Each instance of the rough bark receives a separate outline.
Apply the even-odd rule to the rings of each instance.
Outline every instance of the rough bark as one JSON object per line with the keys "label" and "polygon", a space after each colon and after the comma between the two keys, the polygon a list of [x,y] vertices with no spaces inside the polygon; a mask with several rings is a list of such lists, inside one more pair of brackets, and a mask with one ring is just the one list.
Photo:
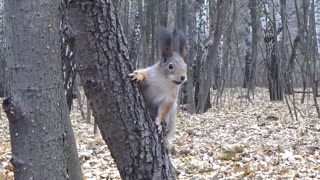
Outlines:
{"label": "rough bark", "polygon": [[84,0],[80,1],[73,1],[70,5],[70,14],[73,27],[77,29],[76,44],[76,58],[79,69],[79,73],[84,84],[85,95],[89,98],[93,114],[98,125],[103,138],[107,144],[116,163],[122,179],[175,179],[174,170],[169,158],[167,149],[158,135],[154,124],[145,109],[143,99],[137,87],[131,83],[127,76],[127,74],[133,71],[132,64],[129,60],[129,56],[125,38],[120,25],[114,2],[109,0],[95,1]]}
{"label": "rough bark", "polygon": [[4,0],[0,0],[0,97],[5,97],[5,91],[6,84],[5,77],[5,70],[6,66],[5,61],[5,38],[4,15]]}
{"label": "rough bark", "polygon": [[8,97],[3,103],[3,107],[7,115],[9,121],[12,152],[12,157],[11,162],[14,168],[15,179],[59,179],[67,179],[71,177],[69,173],[67,156],[68,152],[65,152],[69,137],[72,133],[67,129],[64,128],[66,122],[70,122],[65,99],[61,74],[59,26],[59,3],[47,0],[30,2],[28,1],[6,0],[6,22],[7,48],[8,56],[6,60],[9,74],[8,81]]}
{"label": "rough bark", "polygon": [[6,74],[5,67],[6,69],[5,55],[5,51],[4,47],[0,47],[0,97],[5,97],[6,93]]}

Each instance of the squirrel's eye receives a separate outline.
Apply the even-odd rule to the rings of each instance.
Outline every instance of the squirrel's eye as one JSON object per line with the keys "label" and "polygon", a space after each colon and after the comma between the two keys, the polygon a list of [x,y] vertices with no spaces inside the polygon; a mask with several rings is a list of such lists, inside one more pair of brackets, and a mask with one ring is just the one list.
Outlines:
{"label": "squirrel's eye", "polygon": [[171,64],[169,64],[168,68],[171,69],[173,69],[173,65]]}

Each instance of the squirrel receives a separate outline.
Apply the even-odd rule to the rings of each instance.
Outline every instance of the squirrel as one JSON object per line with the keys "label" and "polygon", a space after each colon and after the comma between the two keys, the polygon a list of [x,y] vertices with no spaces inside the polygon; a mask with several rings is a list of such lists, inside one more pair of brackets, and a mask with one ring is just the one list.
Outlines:
{"label": "squirrel", "polygon": [[176,123],[177,103],[178,95],[181,84],[187,80],[187,66],[183,59],[186,54],[186,39],[184,33],[180,32],[178,42],[177,40],[178,48],[174,49],[174,41],[170,32],[164,28],[160,28],[159,31],[160,55],[160,61],[153,65],[144,69],[139,69],[128,75],[130,76],[132,81],[136,81],[140,86],[148,110],[152,118],[156,123],[159,133],[163,132],[162,125],[164,121],[165,123],[164,135],[167,142],[174,135]]}

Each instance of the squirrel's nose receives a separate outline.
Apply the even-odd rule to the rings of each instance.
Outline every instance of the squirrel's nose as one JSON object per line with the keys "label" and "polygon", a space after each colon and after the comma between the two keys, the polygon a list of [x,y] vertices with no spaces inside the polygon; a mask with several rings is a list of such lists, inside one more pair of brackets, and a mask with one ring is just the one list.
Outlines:
{"label": "squirrel's nose", "polygon": [[185,80],[185,76],[180,76],[181,81],[184,81]]}

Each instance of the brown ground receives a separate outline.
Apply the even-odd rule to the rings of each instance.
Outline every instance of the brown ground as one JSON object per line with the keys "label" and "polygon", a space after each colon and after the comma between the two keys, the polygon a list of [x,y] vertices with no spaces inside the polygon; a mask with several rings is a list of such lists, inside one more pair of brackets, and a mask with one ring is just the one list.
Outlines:
{"label": "brown ground", "polygon": [[[234,92],[229,90],[225,98],[226,104],[222,107],[215,107],[205,114],[199,115],[190,115],[185,112],[180,112],[178,116],[178,124],[175,138],[172,143],[171,151],[173,164],[180,173],[179,179],[209,179],[214,177],[228,179],[241,179],[245,177],[254,177],[254,179],[277,179],[281,178],[314,179],[320,179],[320,119],[316,119],[316,114],[311,95],[308,95],[306,104],[300,105],[300,94],[296,99],[298,120],[292,120],[286,102],[268,102],[268,94],[265,89],[257,88],[255,100],[251,103],[244,99],[236,99],[239,95],[239,89]],[[76,135],[84,176],[88,179],[120,179],[119,174],[108,150],[99,134],[93,135],[93,125],[85,123],[81,116],[77,106],[71,115]],[[5,178],[12,179],[12,167],[9,162],[11,156],[8,123],[2,110],[2,119],[0,119],[0,180]]]}

